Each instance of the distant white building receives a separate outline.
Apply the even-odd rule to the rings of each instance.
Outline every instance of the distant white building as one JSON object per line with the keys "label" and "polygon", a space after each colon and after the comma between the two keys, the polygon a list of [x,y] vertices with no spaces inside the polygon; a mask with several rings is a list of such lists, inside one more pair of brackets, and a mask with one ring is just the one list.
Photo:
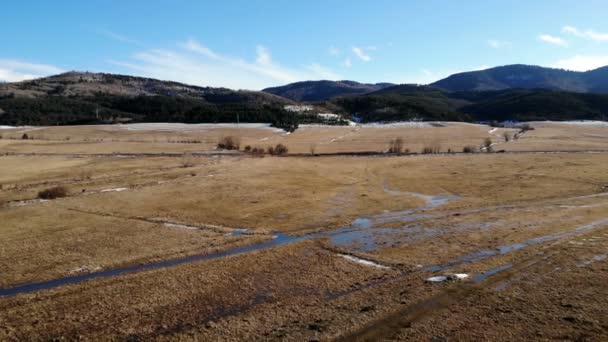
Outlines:
{"label": "distant white building", "polygon": [[314,109],[314,107],[309,105],[287,105],[283,108],[287,111],[300,113],[304,112],[313,111]]}

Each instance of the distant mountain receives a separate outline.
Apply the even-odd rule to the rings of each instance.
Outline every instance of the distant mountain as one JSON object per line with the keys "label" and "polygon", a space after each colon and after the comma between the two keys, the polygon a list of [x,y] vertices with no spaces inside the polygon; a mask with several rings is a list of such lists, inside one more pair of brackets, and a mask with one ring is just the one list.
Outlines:
{"label": "distant mountain", "polygon": [[382,83],[370,84],[360,83],[353,81],[334,81],[323,80],[319,81],[308,81],[292,83],[284,86],[274,87],[261,90],[267,93],[273,94],[299,102],[303,101],[308,102],[324,101],[334,97],[346,95],[359,95],[374,92],[387,87],[393,86],[395,84],[387,83]]}
{"label": "distant mountain", "polygon": [[339,97],[329,100],[325,107],[335,107],[337,112],[364,122],[420,120],[461,121],[494,121],[513,120],[524,121],[547,120],[604,120],[608,111],[608,94],[571,92],[541,89],[509,89],[489,91],[469,91],[447,92],[430,86],[398,85],[372,93],[358,96]]}
{"label": "distant mountain", "polygon": [[585,72],[580,72],[518,64],[497,67],[484,70],[459,73],[433,83],[430,85],[446,91],[486,91],[510,89],[545,89],[587,93],[602,92],[608,92],[608,67],[601,68]]}

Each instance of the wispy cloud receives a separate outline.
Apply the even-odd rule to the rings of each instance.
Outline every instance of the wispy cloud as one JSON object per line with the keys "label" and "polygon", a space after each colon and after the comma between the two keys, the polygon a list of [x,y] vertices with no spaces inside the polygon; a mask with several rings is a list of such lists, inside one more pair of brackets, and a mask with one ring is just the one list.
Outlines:
{"label": "wispy cloud", "polygon": [[344,60],[343,65],[344,67],[348,68],[352,67],[352,62],[350,57],[348,57]]}
{"label": "wispy cloud", "polygon": [[554,36],[547,34],[541,34],[543,35],[539,35],[538,39],[545,42],[555,45],[562,46],[564,47],[567,46],[567,42],[563,39],[560,37]]}
{"label": "wispy cloud", "polygon": [[334,46],[330,46],[328,50],[329,55],[334,56],[339,56],[341,52],[340,49]]}
{"label": "wispy cloud", "polygon": [[591,70],[608,65],[608,55],[577,55],[572,57],[564,59],[559,60],[553,64],[553,67],[577,71],[586,71]]}
{"label": "wispy cloud", "polygon": [[372,60],[371,56],[366,53],[366,51],[371,50],[375,50],[375,47],[352,47],[352,52],[361,60],[365,62],[368,62]]}
{"label": "wispy cloud", "polygon": [[15,82],[27,80],[64,72],[65,71],[52,65],[32,63],[26,61],[11,59],[0,59],[0,81],[11,82]]}
{"label": "wispy cloud", "polygon": [[511,43],[507,41],[504,41],[493,39],[487,41],[488,46],[495,49],[506,48],[511,46]]}
{"label": "wispy cloud", "polygon": [[565,26],[562,28],[562,32],[573,35],[579,37],[595,41],[608,41],[608,33],[601,33],[590,29],[588,30],[581,30],[576,27],[572,26]]}
{"label": "wispy cloud", "polygon": [[109,63],[129,69],[139,75],[157,78],[174,80],[192,84],[207,86],[221,86],[238,89],[257,89],[310,79],[341,79],[340,75],[328,68],[316,63],[295,67],[286,67],[275,61],[269,49],[262,45],[256,46],[254,59],[251,61],[222,54],[215,51],[194,39],[188,39],[187,41],[178,43],[176,49],[151,49],[135,53],[130,60],[124,61],[109,60]]}

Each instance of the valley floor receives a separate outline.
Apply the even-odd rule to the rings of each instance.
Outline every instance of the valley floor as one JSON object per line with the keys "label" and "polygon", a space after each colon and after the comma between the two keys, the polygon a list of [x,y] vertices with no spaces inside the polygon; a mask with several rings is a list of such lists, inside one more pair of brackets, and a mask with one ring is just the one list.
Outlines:
{"label": "valley floor", "polygon": [[[514,141],[504,142],[503,133],[516,131],[469,124],[443,123],[438,127],[304,127],[289,135],[269,127],[195,126],[96,126],[1,129],[0,147],[0,340],[94,339],[221,340],[555,340],[605,340],[608,336],[608,215],[608,131],[607,127],[543,122]],[[386,150],[389,140],[402,136],[405,148],[417,153],[430,143],[457,151],[490,137],[499,151],[572,151],[566,154],[490,153],[395,156],[258,157],[215,149],[216,141],[225,136],[239,137],[242,146],[286,144],[292,153],[330,153]],[[68,196],[52,200],[37,200],[38,191],[58,186],[66,187]],[[35,139],[20,140],[24,132]]]}

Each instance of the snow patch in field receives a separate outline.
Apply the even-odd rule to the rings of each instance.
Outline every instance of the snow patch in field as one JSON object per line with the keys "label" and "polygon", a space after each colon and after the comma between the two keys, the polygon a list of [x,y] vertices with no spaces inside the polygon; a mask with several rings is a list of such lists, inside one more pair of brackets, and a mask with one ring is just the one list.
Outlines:
{"label": "snow patch in field", "polygon": [[593,127],[608,128],[608,122],[606,121],[583,120],[577,121],[579,120],[577,120],[573,121],[543,121],[542,123],[560,124],[573,125],[578,125],[582,126]]}
{"label": "snow patch in field", "polygon": [[455,273],[455,274],[436,276],[434,276],[426,279],[427,282],[434,282],[432,283],[441,282],[456,280],[464,280],[469,278],[469,275],[464,273]]}
{"label": "snow patch in field", "polygon": [[109,192],[119,192],[126,191],[129,189],[127,188],[113,188],[111,189],[107,189],[101,190],[102,193]]}
{"label": "snow patch in field", "polygon": [[592,263],[602,261],[607,259],[608,257],[608,255],[602,254],[601,255],[597,255],[595,256],[591,259],[582,263],[577,265],[577,267],[582,268],[592,264]]}
{"label": "snow patch in field", "polygon": [[378,264],[374,262],[356,257],[351,255],[345,254],[338,254],[342,257],[346,259],[362,265],[373,267],[381,269],[389,269],[389,267],[382,265]]}
{"label": "snow patch in field", "polygon": [[410,121],[403,121],[405,122],[400,122],[384,123],[378,122],[362,124],[360,126],[368,128],[417,128],[436,127],[436,125],[443,125],[442,123],[436,122],[432,122]]}
{"label": "snow patch in field", "polygon": [[185,225],[181,224],[169,223],[164,223],[164,226],[172,228],[185,229],[191,230],[195,230],[199,229],[198,227]]}
{"label": "snow patch in field", "polygon": [[272,129],[276,131],[283,131],[280,129],[271,127],[271,124],[263,123],[242,123],[238,124],[234,123],[221,123],[215,124],[205,123],[197,124],[175,123],[134,123],[132,124],[124,124],[116,125],[116,127],[133,131],[145,130],[162,131],[182,131],[184,132],[201,130],[223,128],[265,128]]}

